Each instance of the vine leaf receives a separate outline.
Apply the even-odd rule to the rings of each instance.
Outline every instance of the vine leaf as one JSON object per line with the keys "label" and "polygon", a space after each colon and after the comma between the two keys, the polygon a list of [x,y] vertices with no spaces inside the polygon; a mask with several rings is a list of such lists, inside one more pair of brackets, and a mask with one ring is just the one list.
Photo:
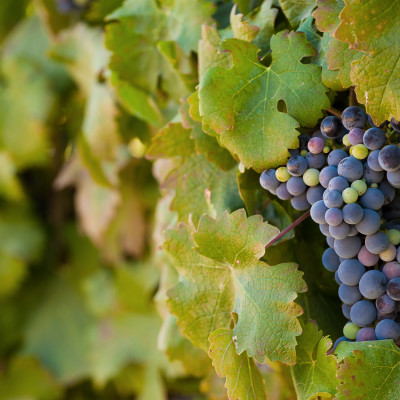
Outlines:
{"label": "vine leaf", "polygon": [[383,340],[381,341],[346,343],[341,343],[337,349],[338,359],[342,362],[338,370],[337,375],[341,383],[338,387],[337,400],[344,400],[350,399],[358,400],[370,400],[377,399],[394,400],[399,398],[400,394],[400,388],[399,384],[400,376],[400,349],[396,347],[392,340]]}
{"label": "vine leaf", "polygon": [[165,247],[180,275],[180,283],[168,292],[170,311],[177,316],[182,333],[198,347],[207,348],[209,335],[217,328],[228,328],[231,321],[231,312],[237,313],[238,320],[233,332],[237,339],[237,354],[247,351],[248,355],[263,363],[266,357],[290,364],[295,363],[295,353],[296,337],[302,332],[297,318],[302,312],[301,308],[293,302],[299,292],[306,291],[306,286],[296,264],[288,263],[271,266],[258,260],[265,253],[265,245],[278,234],[278,230],[262,220],[262,216],[254,216],[247,218],[244,210],[238,210],[230,215],[226,212],[216,220],[206,215],[200,219],[198,230],[182,227],[166,232],[167,241]]}
{"label": "vine leaf", "polygon": [[[268,68],[258,62],[257,55],[259,50],[256,45],[235,39],[228,39],[222,43],[222,49],[231,52],[234,66],[230,69],[216,67],[208,70],[201,80],[199,93],[200,105],[200,113],[203,117],[203,123],[219,134],[220,141],[232,154],[236,154],[246,167],[260,171],[285,163],[289,154],[288,149],[297,147],[298,143],[296,129],[300,124],[313,127],[322,115],[321,109],[329,108],[330,103],[326,94],[327,90],[321,81],[321,70],[317,65],[301,63],[302,58],[315,55],[315,49],[307,41],[303,33],[293,32],[281,32],[271,38],[272,64]],[[288,114],[278,111],[279,100],[284,100]]]}
{"label": "vine leaf", "polygon": [[339,15],[345,4],[343,0],[317,0],[317,8],[312,14],[315,19],[316,25],[319,31],[324,32],[334,32],[339,24],[340,22]]}
{"label": "vine leaf", "polygon": [[367,0],[369,1],[347,3],[340,15],[341,23],[334,34],[336,38],[349,44],[350,48],[361,51],[366,54],[359,60],[353,61],[351,69],[351,79],[355,86],[358,101],[365,104],[367,111],[377,124],[393,117],[399,120],[400,116],[400,68],[399,63],[400,43],[398,39],[398,34],[400,27],[398,16],[400,12],[400,3],[387,0]]}
{"label": "vine leaf", "polygon": [[315,7],[315,0],[279,0],[282,10],[286,17],[289,21],[291,26],[295,28],[305,19],[310,15],[312,11]]}
{"label": "vine leaf", "polygon": [[225,329],[218,329],[209,336],[210,346],[209,354],[212,360],[217,373],[221,377],[226,377],[225,387],[227,388],[229,400],[244,400],[251,399],[258,400],[267,399],[263,379],[253,360],[244,352],[238,356],[236,349],[235,339],[231,330]]}
{"label": "vine leaf", "polygon": [[336,392],[336,388],[339,382],[336,376],[336,357],[333,355],[326,356],[326,352],[331,348],[332,344],[331,340],[327,337],[322,337],[322,332],[312,323],[308,323],[304,328],[301,336],[297,339],[298,343],[296,350],[296,364],[292,368],[292,372],[298,400],[306,400],[315,398],[317,396],[321,396],[325,398],[331,398]]}

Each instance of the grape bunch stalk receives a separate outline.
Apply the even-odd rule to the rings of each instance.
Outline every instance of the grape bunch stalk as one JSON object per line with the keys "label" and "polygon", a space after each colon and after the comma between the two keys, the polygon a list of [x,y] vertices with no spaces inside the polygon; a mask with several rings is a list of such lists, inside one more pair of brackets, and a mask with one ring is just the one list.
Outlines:
{"label": "grape bunch stalk", "polygon": [[264,171],[260,176],[261,186],[282,200],[289,200],[295,210],[310,210],[311,217],[319,226],[320,230],[326,237],[328,247],[323,254],[322,263],[327,270],[335,274],[335,279],[339,286],[338,294],[341,301],[343,314],[349,321],[343,328],[344,336],[335,341],[334,348],[342,341],[364,341],[393,339],[400,347],[400,197],[396,190],[400,188],[400,151],[399,142],[400,122],[394,119],[379,127],[375,126],[363,109],[352,105],[344,110],[341,117],[329,116],[323,119],[319,130],[312,135],[299,135],[299,149],[290,150],[291,156],[285,166]]}

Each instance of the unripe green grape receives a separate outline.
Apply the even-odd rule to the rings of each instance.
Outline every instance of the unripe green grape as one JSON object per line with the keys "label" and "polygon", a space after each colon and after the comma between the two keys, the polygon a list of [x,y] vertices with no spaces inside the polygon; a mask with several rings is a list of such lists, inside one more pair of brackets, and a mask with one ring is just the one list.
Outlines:
{"label": "unripe green grape", "polygon": [[353,203],[357,202],[358,198],[358,194],[357,190],[351,187],[350,188],[346,188],[342,193],[342,197],[344,202],[347,204]]}
{"label": "unripe green grape", "polygon": [[307,150],[302,150],[300,153],[301,156],[306,157],[306,156],[308,152]]}
{"label": "unripe green grape", "polygon": [[276,171],[276,178],[281,182],[287,182],[291,176],[286,167],[279,167]]}
{"label": "unripe green grape", "polygon": [[315,186],[319,184],[319,172],[318,170],[314,168],[309,168],[311,169],[306,170],[304,174],[303,175],[303,179],[304,183],[308,186]]}
{"label": "unripe green grape", "polygon": [[351,340],[355,340],[358,332],[360,329],[361,328],[351,322],[349,322],[344,326],[343,331],[343,333],[347,338]]}
{"label": "unripe green grape", "polygon": [[392,244],[389,243],[388,247],[382,252],[379,255],[380,258],[385,262],[389,262],[393,261],[396,257],[397,253],[397,251],[396,247]]}
{"label": "unripe green grape", "polygon": [[367,185],[365,181],[363,180],[355,180],[351,185],[352,188],[356,190],[359,196],[363,195],[367,190]]}
{"label": "unripe green grape", "polygon": [[373,182],[370,186],[373,188],[378,188],[378,184],[374,183]]}
{"label": "unripe green grape", "polygon": [[356,144],[358,145],[352,146],[351,154],[357,159],[362,160],[368,157],[369,151],[367,147],[365,145],[361,144]]}
{"label": "unripe green grape", "polygon": [[348,134],[347,134],[343,137],[342,141],[345,146],[351,146],[351,144],[348,137]]}
{"label": "unripe green grape", "polygon": [[330,152],[330,147],[328,146],[324,146],[323,150],[323,154],[324,153],[326,154]]}
{"label": "unripe green grape", "polygon": [[396,246],[400,244],[400,231],[396,229],[391,229],[385,233],[389,241],[389,243],[394,244],[392,245]]}

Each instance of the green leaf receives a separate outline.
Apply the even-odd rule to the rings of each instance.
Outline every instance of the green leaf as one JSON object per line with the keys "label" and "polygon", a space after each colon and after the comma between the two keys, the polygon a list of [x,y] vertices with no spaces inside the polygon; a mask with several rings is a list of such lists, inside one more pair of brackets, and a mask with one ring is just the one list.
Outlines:
{"label": "green leaf", "polygon": [[226,377],[225,387],[227,388],[228,396],[229,400],[267,399],[264,383],[263,379],[254,362],[245,352],[239,355],[236,352],[236,347],[235,338],[232,331],[227,329],[218,329],[209,336],[210,346],[209,355],[213,361],[213,365],[221,378]]}
{"label": "green leaf", "polygon": [[109,14],[117,8],[121,6],[123,2],[123,0],[96,0],[90,4],[90,9],[88,13],[88,18],[92,20],[96,20],[102,21]]}
{"label": "green leaf", "polygon": [[29,0],[22,0],[17,2],[17,3],[13,0],[3,0],[0,4],[0,43],[4,39],[13,27],[25,16],[26,10]]}
{"label": "green leaf", "polygon": [[233,7],[231,12],[230,19],[231,27],[235,38],[249,42],[253,41],[259,33],[260,29],[259,27],[248,23],[250,21],[242,21],[243,17],[242,13],[235,14],[236,8],[237,7]]}
{"label": "green leaf", "polygon": [[298,26],[305,19],[310,15],[312,11],[315,7],[315,0],[279,0],[282,10],[289,21],[291,26],[294,28]]}
{"label": "green leaf", "polygon": [[333,355],[326,355],[327,351],[331,348],[332,344],[331,340],[327,337],[322,337],[322,333],[312,322],[304,326],[302,335],[297,339],[298,343],[296,350],[296,364],[292,368],[292,373],[296,389],[298,400],[306,400],[313,399],[317,396],[321,396],[325,398],[331,398],[335,395],[337,386],[339,382],[336,376],[336,357]]}
{"label": "green leaf", "polygon": [[4,369],[0,375],[0,398],[3,400],[29,399],[52,400],[58,398],[61,394],[61,388],[52,375],[40,365],[34,358],[19,356],[15,356],[9,365]]}
{"label": "green leaf", "polygon": [[366,54],[359,60],[353,61],[351,71],[351,79],[355,86],[358,101],[365,105],[367,111],[377,124],[393,117],[397,119],[400,117],[400,96],[398,88],[400,87],[400,68],[398,64],[398,56],[400,49],[399,41],[397,39],[400,26],[398,16],[400,12],[400,3],[387,0],[369,0],[362,2],[351,2],[345,6],[340,15],[341,23],[335,33],[336,38],[349,44],[351,49],[361,51]]}
{"label": "green leaf", "polygon": [[[329,108],[329,100],[325,93],[327,89],[322,84],[319,66],[301,63],[301,58],[315,55],[315,50],[307,41],[303,33],[280,32],[271,39],[272,61],[270,67],[265,67],[257,61],[258,48],[252,44],[234,39],[228,39],[223,44],[223,49],[231,52],[234,66],[229,70],[217,67],[210,69],[203,78],[200,84],[200,113],[203,117],[203,126],[207,125],[219,134],[221,144],[227,148],[232,154],[236,154],[246,167],[260,171],[286,162],[289,155],[288,149],[297,147],[298,143],[296,128],[299,126],[295,119],[302,125],[313,126],[322,115],[321,109]],[[288,113],[279,112],[277,107],[280,100],[285,102]]]}
{"label": "green leaf", "polygon": [[[238,315],[238,322],[233,332],[237,339],[237,351],[240,355],[244,350],[250,356],[261,362],[267,357],[273,360],[277,359],[287,363],[294,363],[295,336],[300,335],[300,327],[296,317],[301,314],[301,309],[292,301],[297,297],[296,292],[306,291],[306,287],[295,264],[290,263],[271,266],[257,260],[265,253],[265,246],[279,231],[261,219],[260,215],[247,218],[243,209],[230,214],[225,213],[216,220],[206,216],[201,217],[198,230],[193,233],[193,241],[187,228],[167,232],[166,250],[171,255],[173,263],[180,274],[180,283],[169,292],[170,311],[178,317],[180,329],[196,346],[206,348],[208,335],[217,328],[228,328],[232,311]],[[193,250],[194,242],[199,246]]]}
{"label": "green leaf", "polygon": [[322,32],[328,32],[333,33],[336,29],[340,22],[339,15],[345,4],[343,0],[317,0],[317,8],[312,14],[315,19],[318,30]]}
{"label": "green leaf", "polygon": [[383,340],[381,341],[346,343],[341,343],[337,349],[338,358],[341,363],[337,373],[340,383],[336,397],[338,400],[357,399],[371,400],[376,399],[394,400],[399,398],[400,394],[400,388],[398,384],[400,377],[400,351],[398,347],[394,345],[393,340]]}

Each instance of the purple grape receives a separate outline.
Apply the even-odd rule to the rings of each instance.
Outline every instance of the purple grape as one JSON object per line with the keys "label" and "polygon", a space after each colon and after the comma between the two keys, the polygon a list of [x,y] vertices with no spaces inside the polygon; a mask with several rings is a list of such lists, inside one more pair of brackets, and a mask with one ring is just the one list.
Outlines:
{"label": "purple grape", "polygon": [[320,183],[324,188],[328,188],[329,184],[329,183],[333,178],[338,176],[337,169],[337,167],[333,166],[327,166],[322,169],[320,173],[319,178]]}
{"label": "purple grape", "polygon": [[323,140],[319,137],[312,137],[308,143],[308,149],[311,153],[316,154],[318,154],[322,152],[324,147],[324,140]]}
{"label": "purple grape", "polygon": [[339,165],[340,161],[349,156],[348,155],[344,150],[339,149],[335,149],[329,153],[327,160],[329,166],[335,166],[337,167]]}
{"label": "purple grape", "polygon": [[359,284],[361,278],[366,272],[365,268],[358,260],[354,259],[348,259],[340,263],[338,270],[338,274],[341,281],[345,284],[349,286],[355,286]]}
{"label": "purple grape", "polygon": [[292,195],[294,196],[298,196],[302,195],[305,191],[307,187],[302,178],[300,177],[296,177],[292,176],[286,183],[286,187],[288,192]]}
{"label": "purple grape", "polygon": [[310,215],[314,222],[321,224],[325,224],[325,214],[327,210],[327,208],[325,205],[323,200],[317,202],[312,205]]}
{"label": "purple grape", "polygon": [[337,208],[331,208],[327,210],[325,214],[325,219],[326,223],[330,226],[338,226],[343,220],[343,216],[341,210]]}
{"label": "purple grape", "polygon": [[374,254],[370,253],[365,246],[362,246],[358,253],[358,259],[364,266],[371,267],[377,264],[379,260],[379,255]]}
{"label": "purple grape", "polygon": [[350,312],[352,305],[346,304],[343,303],[342,306],[342,312],[346,319],[350,320]]}
{"label": "purple grape", "polygon": [[363,176],[364,169],[363,168],[363,164],[353,156],[343,158],[338,165],[338,175],[343,177],[347,179],[347,181],[352,182],[359,179]]}
{"label": "purple grape", "polygon": [[330,235],[336,239],[346,239],[350,232],[350,226],[344,222],[343,222],[336,226],[329,226],[329,231]]}
{"label": "purple grape", "polygon": [[343,216],[343,220],[347,223],[353,225],[357,224],[363,219],[364,213],[364,212],[361,206],[355,203],[351,203],[344,206],[342,212]]}
{"label": "purple grape", "polygon": [[400,336],[400,326],[397,322],[393,321],[390,319],[384,319],[377,324],[375,328],[375,333],[378,340],[382,340],[389,339],[397,340]]}
{"label": "purple grape", "polygon": [[335,272],[338,268],[340,264],[340,262],[338,257],[336,253],[333,248],[329,248],[323,253],[322,260],[323,265],[328,271],[333,272]]}
{"label": "purple grape", "polygon": [[396,310],[396,302],[392,299],[386,294],[383,294],[383,295],[377,298],[375,303],[378,311],[383,314],[387,314],[391,313]]}
{"label": "purple grape", "polygon": [[328,238],[331,238],[329,231],[329,225],[327,224],[319,224],[319,227],[322,234]]}
{"label": "purple grape", "polygon": [[348,237],[344,239],[339,239],[335,240],[334,247],[335,250],[339,257],[341,257],[345,259],[348,259],[356,257],[361,247],[361,241],[359,237],[358,236],[354,236],[352,237]]}
{"label": "purple grape", "polygon": [[384,274],[388,281],[389,281],[395,278],[399,278],[400,276],[400,263],[395,261],[392,261],[385,264],[382,269],[382,273]]}
{"label": "purple grape", "polygon": [[381,191],[384,196],[384,205],[388,205],[389,204],[394,200],[396,192],[392,185],[386,180],[383,180],[379,186],[379,190]]}
{"label": "purple grape", "polygon": [[389,172],[393,172],[399,170],[400,166],[400,148],[394,145],[390,145],[386,146],[380,151],[379,156],[379,163],[382,169]]}
{"label": "purple grape", "polygon": [[372,341],[377,340],[377,337],[376,337],[374,328],[370,327],[364,327],[359,330],[357,334],[356,339],[357,342],[366,341]]}
{"label": "purple grape", "polygon": [[362,144],[363,142],[364,130],[363,130],[359,128],[353,128],[355,129],[351,129],[348,135],[349,142],[353,145]]}
{"label": "purple grape", "polygon": [[331,179],[328,186],[329,190],[333,191],[337,191],[340,193],[342,193],[344,189],[348,188],[349,186],[349,184],[346,178],[339,176],[338,176]]}
{"label": "purple grape", "polygon": [[[329,247],[334,248],[334,245],[335,239],[329,236],[326,239],[327,243]],[[328,225],[326,224],[325,224],[326,226]],[[328,228],[329,230],[329,227]]]}
{"label": "purple grape", "polygon": [[373,170],[378,172],[383,171],[383,169],[380,165],[379,162],[379,158],[380,150],[373,150],[369,155],[367,159],[368,166]]}
{"label": "purple grape", "polygon": [[274,169],[270,169],[265,171],[260,175],[260,184],[264,189],[269,190],[276,190],[280,183],[277,179],[275,174],[275,170]]}
{"label": "purple grape", "polygon": [[338,275],[338,271],[336,269],[335,274],[335,280],[336,282],[339,286],[343,283],[340,279]]}
{"label": "purple grape", "polygon": [[340,285],[338,293],[340,298],[343,303],[347,304],[352,305],[358,302],[362,297],[362,296],[359,290],[358,286],[350,286],[343,284],[341,285]]}
{"label": "purple grape", "polygon": [[395,320],[397,316],[397,312],[395,311],[392,312],[387,314],[384,314],[378,311],[377,312],[377,320],[380,321],[384,320],[385,319]]}
{"label": "purple grape", "polygon": [[309,209],[311,205],[310,204],[307,199],[306,193],[303,193],[302,195],[294,197],[290,200],[291,202],[291,204],[295,210],[304,211]]}
{"label": "purple grape", "polygon": [[284,183],[282,183],[277,187],[276,192],[277,197],[281,200],[288,200],[292,198],[292,196],[288,191],[286,186],[286,182]]}
{"label": "purple grape", "polygon": [[324,188],[318,185],[317,186],[309,187],[306,194],[307,200],[311,205],[312,205],[318,201],[322,200],[323,198]]}
{"label": "purple grape", "polygon": [[318,169],[322,168],[325,163],[325,155],[321,153],[322,154],[314,154],[310,152],[306,154],[306,160],[308,164],[309,168],[313,168]]}
{"label": "purple grape", "polygon": [[360,300],[351,307],[350,313],[351,321],[358,326],[363,327],[370,325],[375,321],[376,317],[376,309],[373,303],[367,300]]}
{"label": "purple grape", "polygon": [[400,170],[396,170],[398,171],[391,172],[387,172],[386,176],[389,183],[395,188],[400,189]]}
{"label": "purple grape", "polygon": [[398,277],[391,279],[387,284],[387,286],[386,291],[389,297],[396,301],[400,301],[400,277]]}
{"label": "purple grape", "polygon": [[374,183],[381,183],[385,176],[385,173],[382,171],[375,171],[371,169],[367,163],[364,166],[364,170],[362,178],[365,179],[366,183],[370,185]]}
{"label": "purple grape", "polygon": [[393,129],[397,132],[400,132],[400,121],[396,120],[397,119],[392,118],[390,122],[390,124],[392,128]]}
{"label": "purple grape", "polygon": [[340,208],[343,204],[343,199],[341,195],[338,191],[326,189],[324,192],[323,196],[323,200],[325,204],[326,207],[331,208]]}
{"label": "purple grape", "polygon": [[345,128],[349,130],[355,128],[363,128],[365,125],[367,121],[367,115],[365,111],[359,107],[355,106],[350,106],[345,109],[342,114],[342,123]]}
{"label": "purple grape", "polygon": [[339,118],[335,116],[328,116],[322,120],[320,127],[321,131],[322,134],[329,139],[333,139],[338,137],[342,130],[343,126],[340,118]]}
{"label": "purple grape", "polygon": [[337,350],[336,349],[340,343],[345,342],[350,342],[352,341],[344,336],[339,338],[334,342],[333,346],[333,350]]}
{"label": "purple grape", "polygon": [[364,209],[363,212],[363,217],[360,222],[355,225],[355,226],[358,231],[359,232],[364,235],[370,235],[374,234],[379,230],[381,223],[381,219],[378,213],[375,211],[368,209]]}
{"label": "purple grape", "polygon": [[296,156],[291,157],[288,161],[286,166],[290,174],[295,177],[302,176],[307,169],[308,169],[308,165],[306,159],[300,155],[296,155]]}
{"label": "purple grape", "polygon": [[368,251],[374,254],[379,254],[386,249],[389,243],[387,238],[386,235],[381,232],[374,233],[376,234],[366,236],[365,241],[365,245]]}
{"label": "purple grape", "polygon": [[374,270],[370,270],[365,273],[361,278],[359,284],[359,289],[361,293],[365,298],[370,299],[376,299],[384,294],[386,290],[387,280],[381,271]]}
{"label": "purple grape", "polygon": [[370,150],[376,150],[381,149],[384,145],[386,138],[384,131],[378,128],[369,128],[365,133],[363,138],[363,142],[366,147]]}

